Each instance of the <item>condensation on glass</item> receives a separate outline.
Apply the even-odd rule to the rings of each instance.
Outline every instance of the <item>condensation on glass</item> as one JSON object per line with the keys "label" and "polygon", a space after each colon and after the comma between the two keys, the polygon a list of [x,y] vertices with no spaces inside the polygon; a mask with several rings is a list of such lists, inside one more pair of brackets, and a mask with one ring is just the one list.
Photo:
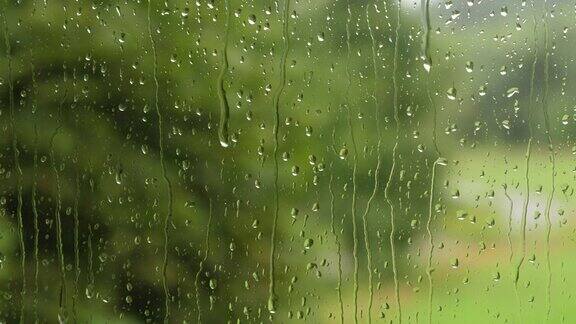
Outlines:
{"label": "condensation on glass", "polygon": [[292,323],[550,323],[575,321],[574,205],[576,112],[573,39],[576,11],[571,1],[415,0],[194,0],[127,0],[123,1],[1,0],[0,21],[0,323]]}

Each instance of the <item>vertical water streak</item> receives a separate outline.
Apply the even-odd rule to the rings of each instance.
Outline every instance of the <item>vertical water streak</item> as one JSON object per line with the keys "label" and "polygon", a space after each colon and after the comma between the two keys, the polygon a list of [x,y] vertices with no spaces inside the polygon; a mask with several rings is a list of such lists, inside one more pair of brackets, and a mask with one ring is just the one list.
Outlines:
{"label": "vertical water streak", "polygon": [[57,113],[57,126],[52,134],[50,141],[50,146],[49,151],[52,169],[54,173],[57,190],[57,197],[55,213],[56,227],[56,241],[61,284],[60,282],[60,306],[59,316],[66,317],[66,310],[67,312],[66,303],[67,299],[66,282],[65,265],[63,248],[62,233],[61,211],[62,205],[60,176],[56,164],[54,149],[54,141],[59,132],[62,127],[62,122],[61,111],[67,97],[67,91],[65,88]]}
{"label": "vertical water streak", "polygon": [[[333,173],[331,173],[329,183],[330,202],[331,226],[331,233],[335,241],[336,245],[338,260],[338,284],[337,288],[340,311],[340,320],[341,324],[345,323],[344,322],[344,309],[342,295],[342,264],[341,244],[339,239],[335,231],[334,223],[335,217],[335,197],[333,187]],[[332,164],[331,167],[332,170]]]}
{"label": "vertical water streak", "polygon": [[39,287],[38,283],[39,273],[39,237],[40,233],[39,228],[39,224],[38,220],[39,218],[37,206],[37,186],[38,154],[38,134],[37,125],[35,122],[34,127],[34,149],[33,168],[32,191],[31,197],[32,203],[33,220],[34,232],[34,281],[33,304],[34,322],[37,323],[38,321],[38,297]]}
{"label": "vertical water streak", "polygon": [[351,13],[350,0],[347,0],[346,40],[347,51],[346,70],[347,83],[345,97],[345,106],[347,107],[349,132],[352,145],[353,159],[353,171],[352,178],[353,186],[351,206],[351,214],[353,229],[353,246],[354,268],[354,317],[355,323],[358,323],[358,292],[359,288],[358,275],[359,275],[358,246],[356,215],[356,207],[357,175],[357,148],[354,133],[349,95],[352,79],[350,67],[351,57],[350,29],[351,17]]}
{"label": "vertical water streak", "polygon": [[512,230],[513,228],[512,219],[514,204],[512,199],[508,193],[506,184],[503,185],[504,193],[510,205],[508,215],[508,227],[507,236],[509,251],[509,261],[512,263],[514,255],[514,251],[512,241]]}
{"label": "vertical water streak", "polygon": [[151,0],[148,0],[147,20],[148,34],[151,44],[153,59],[153,76],[155,88],[154,93],[154,101],[158,122],[159,150],[159,157],[163,179],[165,183],[168,196],[168,210],[164,222],[164,256],[162,270],[162,280],[164,292],[165,304],[165,311],[164,322],[168,323],[170,316],[170,298],[167,280],[167,274],[169,243],[169,227],[173,211],[173,193],[171,181],[168,177],[164,157],[163,130],[163,116],[159,108],[159,91],[158,68],[158,57],[156,47],[156,42],[153,36],[151,17]]}
{"label": "vertical water streak", "polygon": [[432,140],[436,156],[436,160],[432,163],[431,171],[429,193],[429,197],[428,216],[426,226],[426,230],[428,237],[428,244],[429,246],[426,272],[429,286],[428,295],[428,322],[432,324],[433,318],[433,308],[434,286],[432,274],[433,270],[432,266],[434,253],[434,239],[431,227],[433,218],[434,206],[434,186],[436,178],[436,168],[439,163],[441,156],[437,141],[437,110],[432,97],[430,89],[431,88],[430,77],[432,66],[432,59],[430,53],[431,31],[430,12],[429,8],[430,6],[429,0],[421,0],[421,9],[424,31],[422,49],[422,57],[424,61],[423,66],[427,73],[426,78],[426,95],[433,114],[432,136]]}
{"label": "vertical water streak", "polygon": [[222,58],[219,76],[218,77],[218,95],[220,103],[220,115],[218,135],[221,146],[226,147],[230,146],[229,139],[229,105],[224,85],[224,77],[228,69],[228,58],[227,54],[230,25],[230,15],[229,0],[225,0],[225,8],[226,12],[224,44],[222,54]]}
{"label": "vertical water streak", "polygon": [[381,161],[381,148],[382,138],[380,120],[379,102],[377,94],[377,90],[379,77],[378,70],[376,44],[374,34],[371,25],[368,2],[365,9],[366,21],[368,28],[371,41],[372,59],[374,74],[374,79],[372,96],[374,101],[374,110],[377,135],[378,139],[376,152],[377,156],[376,166],[373,179],[374,185],[372,192],[367,202],[363,217],[363,226],[365,245],[367,252],[367,265],[369,290],[368,313],[368,323],[371,323],[371,312],[373,301],[373,286],[372,265],[371,250],[368,233],[367,216],[371,208],[372,201],[375,197],[378,190]]}
{"label": "vertical water streak", "polygon": [[391,228],[389,238],[389,242],[391,250],[392,267],[394,282],[395,300],[397,308],[398,323],[401,323],[402,319],[402,310],[400,301],[398,275],[396,262],[395,239],[395,222],[394,205],[390,196],[390,187],[395,173],[396,165],[397,149],[399,145],[399,131],[400,123],[399,118],[397,73],[399,60],[399,33],[401,25],[400,15],[401,9],[401,4],[400,0],[397,0],[397,10],[394,47],[393,70],[392,78],[393,88],[393,98],[394,120],[396,125],[395,132],[395,143],[392,152],[392,164],[387,182],[384,190],[385,198],[390,208],[390,222]]}
{"label": "vertical water streak", "polygon": [[545,53],[544,60],[544,89],[542,98],[542,102],[544,118],[545,131],[547,138],[548,148],[550,152],[551,168],[551,190],[547,200],[545,209],[546,229],[546,270],[547,274],[546,297],[546,321],[548,321],[551,313],[551,291],[552,277],[550,253],[551,220],[550,216],[550,212],[555,192],[556,155],[554,144],[551,133],[550,120],[548,109],[549,77],[549,33],[547,21],[546,4],[546,0],[543,3],[545,13],[542,20],[544,27],[544,49]]}
{"label": "vertical water streak", "polygon": [[205,247],[205,251],[204,256],[199,265],[199,268],[196,274],[195,279],[196,300],[197,314],[197,319],[198,323],[202,323],[202,318],[200,300],[200,293],[199,280],[205,264],[208,258],[210,250],[210,230],[212,219],[213,210],[212,203],[212,198],[209,201],[209,215],[205,233],[205,241],[204,243]]}
{"label": "vertical water streak", "polygon": [[24,229],[22,215],[22,198],[23,174],[19,159],[20,153],[18,146],[18,139],[16,127],[14,101],[14,90],[11,47],[7,19],[7,15],[8,1],[5,1],[5,7],[2,13],[3,20],[4,38],[6,50],[7,66],[8,67],[9,105],[10,125],[12,133],[12,147],[15,171],[17,178],[17,206],[16,213],[21,256],[21,274],[22,278],[21,297],[20,322],[25,323],[25,311],[27,282],[26,277],[26,253],[24,237]]}
{"label": "vertical water streak", "polygon": [[[90,218],[88,228],[87,246],[88,248],[88,283],[89,281],[88,287],[94,288],[95,282],[95,277],[93,260],[94,256],[92,242],[93,233],[94,215],[94,209],[93,207],[90,214]],[[94,182],[90,180],[90,191],[91,195],[94,195]]]}
{"label": "vertical water streak", "polygon": [[429,290],[428,293],[428,322],[432,324],[433,314],[433,307],[434,287],[432,274],[433,270],[432,262],[433,264],[434,243],[434,239],[431,228],[432,221],[433,217],[434,205],[434,187],[436,175],[436,168],[438,164],[438,159],[432,163],[431,174],[429,193],[428,217],[426,225],[426,229],[428,237],[429,250],[428,251],[427,268],[426,272],[427,274]]}
{"label": "vertical water streak", "polygon": [[74,228],[74,249],[75,253],[74,258],[75,265],[74,268],[75,274],[74,285],[74,289],[72,301],[73,312],[75,321],[78,322],[77,306],[79,285],[80,273],[80,261],[79,238],[79,213],[78,209],[79,205],[80,185],[79,176],[77,173],[76,178],[75,195],[73,208]]}
{"label": "vertical water streak", "polygon": [[422,48],[424,63],[424,67],[428,73],[430,72],[432,65],[432,61],[430,53],[430,46],[431,34],[430,9],[429,11],[430,4],[430,0],[421,0],[421,5],[422,17],[424,28],[424,32],[423,39]]}
{"label": "vertical water streak", "polygon": [[274,148],[273,152],[274,162],[274,209],[273,222],[271,236],[271,244],[269,260],[269,270],[270,274],[269,283],[268,310],[271,314],[276,312],[276,304],[277,298],[275,290],[274,273],[275,264],[276,236],[277,227],[279,212],[279,189],[278,185],[279,175],[278,151],[279,147],[280,110],[279,104],[286,82],[286,62],[289,49],[289,34],[288,36],[289,18],[290,0],[285,0],[284,13],[282,24],[283,28],[283,34],[284,47],[280,62],[280,79],[278,90],[275,92],[273,100],[275,115],[273,132],[274,136]]}
{"label": "vertical water streak", "polygon": [[[38,164],[38,131],[37,127],[38,123],[37,112],[35,109],[35,103],[33,103],[32,113],[34,114],[34,140],[33,144],[34,148],[33,164],[32,183],[31,201],[33,217],[34,237],[33,235],[34,245],[33,251],[34,257],[34,279],[33,302],[33,311],[34,323],[38,323],[38,296],[39,288],[38,284],[39,272],[39,235],[40,235],[38,219],[39,219],[36,196],[37,196],[37,182],[38,174],[37,176]],[[35,68],[32,62],[30,65],[31,71],[32,88],[36,90],[36,85]]]}
{"label": "vertical water streak", "polygon": [[520,271],[526,256],[526,231],[527,213],[530,200],[530,180],[529,175],[530,169],[531,149],[533,138],[532,111],[534,99],[533,97],[534,91],[535,76],[538,57],[537,36],[536,38],[537,26],[537,21],[534,16],[534,51],[533,55],[534,55],[531,72],[529,94],[528,116],[527,120],[529,131],[529,137],[526,149],[525,160],[525,190],[526,198],[525,198],[522,212],[521,225],[521,255],[515,269],[515,275],[514,280],[515,290],[518,301],[520,312],[519,310],[520,318],[522,313],[522,305],[519,294],[518,288],[518,284],[520,276]]}

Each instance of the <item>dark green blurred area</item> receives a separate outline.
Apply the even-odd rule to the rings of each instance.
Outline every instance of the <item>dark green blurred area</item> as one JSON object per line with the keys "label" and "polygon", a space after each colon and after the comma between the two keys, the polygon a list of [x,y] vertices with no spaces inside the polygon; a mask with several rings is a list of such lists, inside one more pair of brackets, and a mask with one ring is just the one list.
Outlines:
{"label": "dark green blurred area", "polygon": [[[0,156],[0,318],[6,322],[161,322],[180,323],[340,321],[338,286],[342,295],[345,321],[352,321],[356,264],[358,276],[359,322],[396,319],[391,241],[395,248],[403,304],[422,299],[406,316],[409,323],[425,319],[428,208],[433,206],[432,231],[440,236],[453,225],[447,218],[464,204],[482,214],[497,213],[475,201],[454,202],[454,184],[475,176],[503,153],[516,165],[497,168],[480,190],[502,192],[502,184],[521,191],[523,180],[508,177],[507,168],[522,167],[531,110],[535,151],[547,155],[542,105],[547,105],[558,150],[571,150],[574,113],[567,70],[574,67],[564,27],[574,20],[574,10],[561,0],[551,10],[549,43],[545,44],[543,24],[532,26],[545,11],[515,2],[459,4],[432,3],[431,73],[425,73],[422,62],[422,19],[419,2],[402,2],[398,35],[396,1],[294,1],[290,4],[285,86],[280,94],[278,144],[274,132],[276,113],[274,99],[281,87],[284,2],[229,0],[228,70],[224,73],[224,88],[230,107],[230,147],[221,147],[218,138],[221,109],[218,93],[227,17],[226,1],[46,1],[8,1],[2,4],[3,23],[0,65],[0,126],[2,149]],[[450,165],[438,169],[437,194],[430,205],[431,169],[438,156],[432,141],[435,130],[441,155]],[[274,271],[275,313],[269,312],[271,249],[275,244]],[[392,240],[390,207],[383,195],[387,184],[396,215]],[[506,232],[488,233],[482,228],[480,236],[500,242]],[[473,152],[479,165],[458,169]],[[397,131],[399,135],[394,174],[390,175]],[[278,207],[274,197],[276,161],[278,166]],[[535,77],[530,95],[530,78],[536,49]],[[511,309],[501,320],[514,319],[515,305]],[[272,240],[276,207],[278,219],[274,244]],[[548,61],[549,85],[542,80]],[[569,154],[558,163],[571,164]],[[438,269],[438,278],[450,277]]]}

